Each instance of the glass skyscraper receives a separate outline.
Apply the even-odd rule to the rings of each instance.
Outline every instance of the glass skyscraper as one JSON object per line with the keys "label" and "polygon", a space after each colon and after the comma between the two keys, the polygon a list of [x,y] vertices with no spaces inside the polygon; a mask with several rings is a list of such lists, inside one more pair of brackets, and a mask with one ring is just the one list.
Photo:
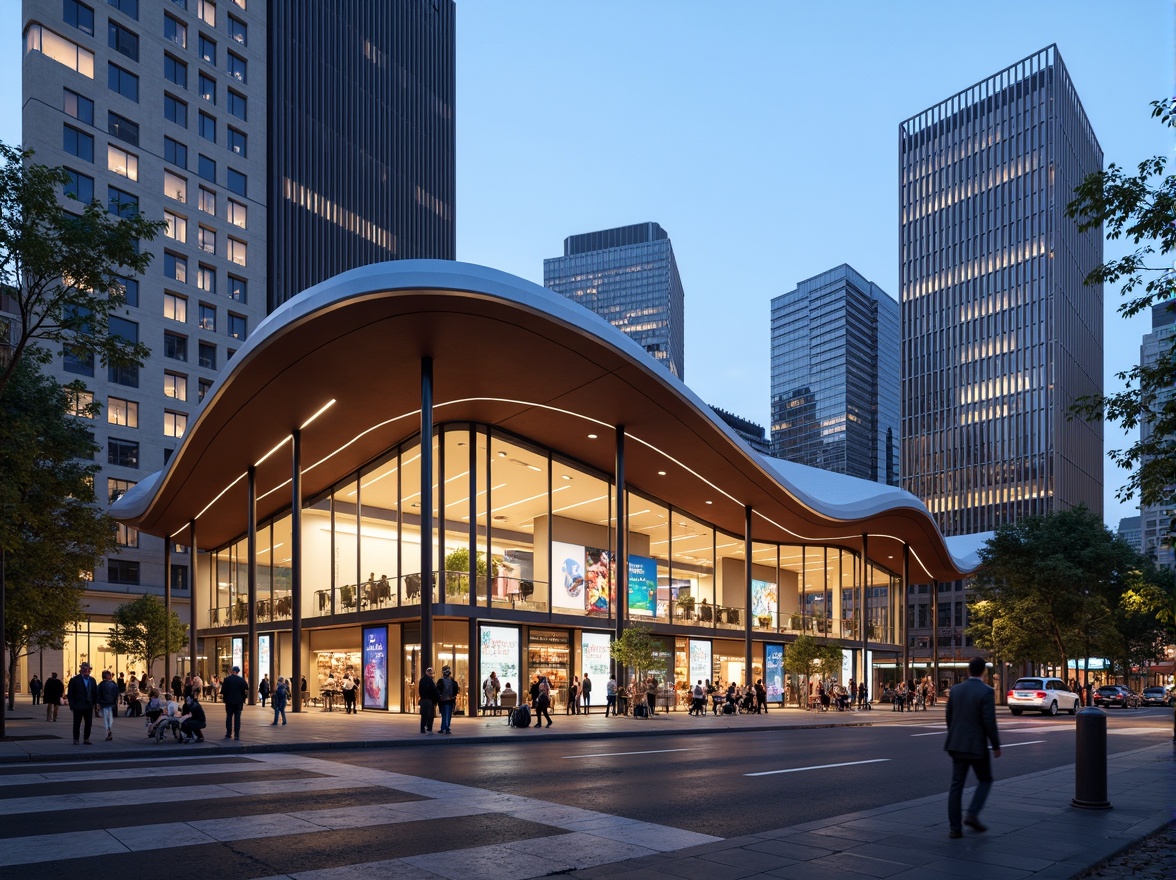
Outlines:
{"label": "glass skyscraper", "polygon": [[684,379],[684,293],[670,238],[658,223],[649,222],[571,236],[565,239],[563,256],[544,259],[544,286],[598,314],[634,340],[679,379]]}
{"label": "glass skyscraper", "polygon": [[1082,178],[1102,168],[1102,152],[1056,46],[1050,46],[904,121],[899,125],[900,225],[900,280],[902,311],[903,486],[926,503],[945,535],[985,532],[1007,521],[1082,505],[1102,515],[1103,436],[1101,423],[1068,418],[1068,409],[1079,397],[1101,392],[1103,363],[1103,291],[1084,279],[1104,259],[1101,228],[1081,233],[1064,212]]}
{"label": "glass skyscraper", "polygon": [[[1160,566],[1169,569],[1176,568],[1176,560],[1171,533],[1172,511],[1176,506],[1176,487],[1169,487],[1169,494],[1160,504],[1140,506],[1141,549]],[[1140,364],[1145,367],[1153,367],[1171,350],[1176,334],[1176,302],[1164,301],[1153,306],[1151,310],[1152,331],[1144,336],[1142,341]],[[1154,420],[1146,419],[1140,422],[1141,441],[1148,442],[1153,430]],[[1176,394],[1176,388],[1171,387],[1161,393],[1155,405],[1157,409],[1168,404]]]}
{"label": "glass skyscraper", "polygon": [[795,289],[771,300],[771,385],[773,454],[780,458],[890,485],[899,484],[899,304],[879,287],[845,264],[799,283]]}

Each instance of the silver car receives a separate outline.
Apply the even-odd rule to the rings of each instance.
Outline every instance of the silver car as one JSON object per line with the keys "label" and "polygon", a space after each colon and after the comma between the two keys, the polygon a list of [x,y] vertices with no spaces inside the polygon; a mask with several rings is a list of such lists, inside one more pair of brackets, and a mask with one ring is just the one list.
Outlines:
{"label": "silver car", "polygon": [[1006,697],[1012,715],[1019,716],[1024,710],[1036,711],[1052,716],[1057,715],[1060,710],[1068,711],[1072,715],[1076,714],[1080,701],[1079,696],[1068,688],[1064,682],[1055,678],[1027,677],[1017,680],[1007,692]]}

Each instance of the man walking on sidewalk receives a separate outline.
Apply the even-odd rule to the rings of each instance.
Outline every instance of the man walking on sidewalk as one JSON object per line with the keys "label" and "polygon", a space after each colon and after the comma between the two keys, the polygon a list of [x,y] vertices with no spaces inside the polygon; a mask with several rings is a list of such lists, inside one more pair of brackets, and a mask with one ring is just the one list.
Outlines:
{"label": "man walking on sidewalk", "polygon": [[91,745],[90,740],[94,710],[98,702],[97,684],[90,674],[91,666],[87,663],[81,663],[79,674],[73,677],[68,684],[67,697],[73,717],[73,745],[79,744],[79,735],[83,737],[84,744]]}
{"label": "man walking on sidewalk", "polygon": [[226,732],[225,739],[239,740],[243,707],[248,697],[248,685],[240,673],[240,667],[232,666],[232,673],[223,680],[221,686],[221,694],[226,712]]}
{"label": "man walking on sidewalk", "polygon": [[[992,785],[993,776],[987,747],[991,743],[993,756],[999,759],[1001,752],[995,713],[994,690],[982,681],[987,664],[981,657],[969,661],[969,678],[951,689],[946,711],[948,733],[944,748],[952,758],[952,777],[948,800],[949,838],[963,837],[962,825],[966,825],[978,832],[985,832],[988,828],[980,822],[979,815]],[[962,796],[969,768],[974,771],[978,783],[966,816],[962,818]]]}

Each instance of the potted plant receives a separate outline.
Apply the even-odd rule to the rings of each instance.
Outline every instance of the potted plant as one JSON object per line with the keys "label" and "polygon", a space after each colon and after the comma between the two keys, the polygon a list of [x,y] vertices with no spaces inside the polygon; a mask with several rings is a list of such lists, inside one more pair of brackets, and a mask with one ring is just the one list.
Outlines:
{"label": "potted plant", "polygon": [[761,628],[766,629],[770,627],[771,623],[771,614],[762,614],[757,616],[757,621],[760,627]]}
{"label": "potted plant", "polygon": [[799,612],[793,612],[790,616],[789,623],[790,629],[794,631],[798,631],[801,629],[803,621],[802,616]]}
{"label": "potted plant", "polygon": [[682,617],[688,619],[693,616],[695,607],[695,598],[688,594],[682,594],[677,599],[677,605]]}

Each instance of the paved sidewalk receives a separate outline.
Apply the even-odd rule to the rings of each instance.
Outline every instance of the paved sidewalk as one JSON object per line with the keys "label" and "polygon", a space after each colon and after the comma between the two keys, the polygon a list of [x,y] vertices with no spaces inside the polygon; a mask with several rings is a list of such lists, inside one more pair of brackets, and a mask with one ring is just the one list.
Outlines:
{"label": "paved sidewalk", "polygon": [[[1167,742],[1116,755],[1107,774],[1112,811],[1076,810],[1069,805],[1074,792],[1074,765],[996,781],[983,815],[991,830],[955,840],[947,838],[946,793],[688,849],[572,872],[571,876],[615,880],[783,878],[833,880],[861,880],[865,876],[901,880],[1059,878],[1076,876],[1172,823],[1176,796],[1172,742]],[[942,707],[915,713],[893,713],[887,708],[866,712],[821,713],[773,709],[768,715],[692,717],[682,710],[647,719],[556,715],[552,729],[514,730],[503,717],[454,718],[454,737],[422,736],[415,716],[371,712],[354,715],[312,709],[290,717],[288,726],[271,727],[272,711],[246,707],[240,742],[222,740],[222,707],[206,703],[209,723],[205,745],[156,744],[146,738],[142,719],[117,718],[114,742],[103,742],[100,723],[95,727],[92,746],[73,746],[69,713],[47,724],[40,709],[21,705],[7,720],[8,741],[0,743],[0,764],[76,760],[83,757],[131,758],[183,753],[211,755],[258,752],[309,752],[328,749],[387,748],[506,741],[524,738],[611,738],[704,732],[875,725],[923,726],[943,723]],[[504,877],[537,875],[507,871]]]}

